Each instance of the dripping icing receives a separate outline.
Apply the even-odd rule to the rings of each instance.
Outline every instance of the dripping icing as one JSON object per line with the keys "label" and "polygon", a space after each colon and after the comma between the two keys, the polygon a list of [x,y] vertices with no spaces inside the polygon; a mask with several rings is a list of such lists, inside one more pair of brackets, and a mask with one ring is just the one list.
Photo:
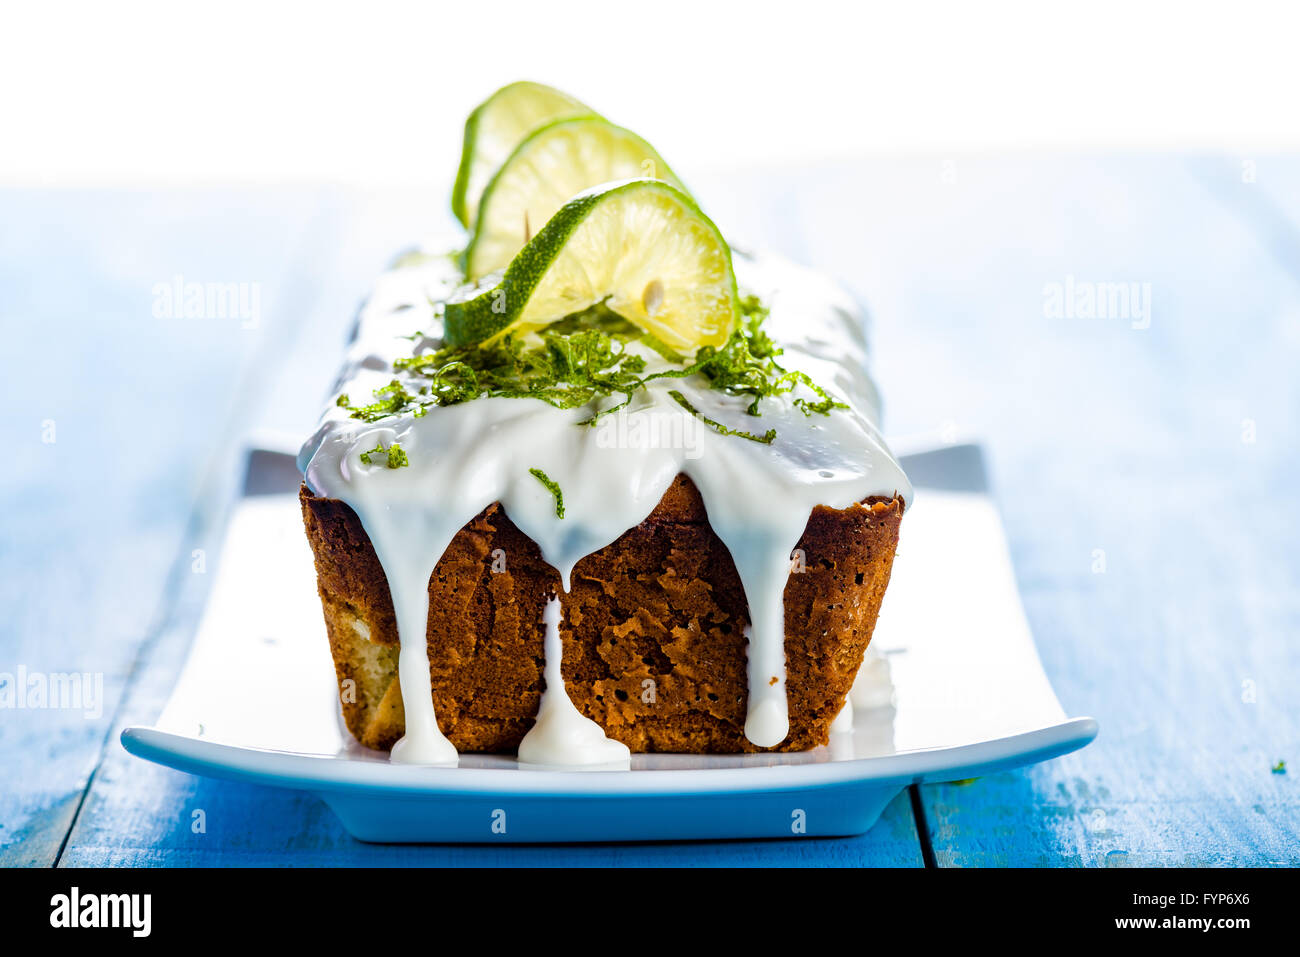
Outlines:
{"label": "dripping icing", "polygon": [[544,650],[544,674],[546,685],[534,724],[517,748],[520,762],[537,765],[563,766],[628,765],[631,753],[626,745],[607,737],[600,726],[580,713],[569,698],[562,674],[562,643],[559,628],[562,617],[562,606],[559,597],[552,597],[547,602],[543,617],[545,627]]}
{"label": "dripping icing", "polygon": [[[842,509],[873,495],[911,499],[911,486],[879,435],[877,393],[866,372],[867,354],[862,318],[837,286],[810,271],[768,256],[761,259],[735,254],[735,269],[741,288],[759,295],[771,311],[764,328],[786,350],[782,365],[805,372],[851,407],[808,417],[785,397],[764,398],[759,420],[745,414],[748,399],[724,395],[693,379],[659,380],[637,395],[631,407],[593,427],[578,427],[590,410],[562,410],[531,399],[484,398],[366,424],[332,405],[298,461],[313,492],[344,501],[357,512],[388,578],[398,621],[399,671],[408,731],[393,752],[393,760],[435,765],[455,761],[455,750],[436,725],[424,637],[429,612],[427,582],[455,532],[496,501],[559,573],[566,592],[574,565],[646,519],[678,473],[688,475],[701,494],[712,529],[731,554],[750,608],[746,737],[761,748],[778,745],[790,727],[785,682],[783,593],[793,551],[816,504]],[[410,354],[409,334],[421,321],[437,335],[432,303],[444,300],[460,280],[449,259],[432,257],[385,273],[365,309],[336,389],[362,397],[393,379],[392,360]],[[700,413],[735,429],[774,428],[778,435],[770,446],[720,434],[702,425],[666,393],[678,389]],[[376,458],[366,465],[359,454],[396,441],[407,452],[409,466],[391,470]],[[566,518],[557,518],[553,496],[529,470],[541,469],[564,490]],[[668,443],[633,439],[633,434],[678,436]]]}

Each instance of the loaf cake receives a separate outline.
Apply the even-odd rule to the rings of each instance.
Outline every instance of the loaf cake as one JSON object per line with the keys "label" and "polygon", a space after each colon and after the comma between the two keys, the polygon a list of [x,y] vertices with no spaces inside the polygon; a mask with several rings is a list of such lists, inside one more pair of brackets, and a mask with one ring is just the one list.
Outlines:
{"label": "loaf cake", "polygon": [[[634,752],[726,753],[758,750],[745,737],[745,597],[727,550],[711,531],[699,492],[680,475],[647,520],[577,564],[563,603],[565,616],[563,671],[569,697],[580,710]],[[429,655],[438,724],[459,752],[513,752],[534,720],[543,690],[542,619],[545,596],[559,591],[559,575],[495,503],[458,532],[430,578]],[[779,750],[804,750],[824,744],[864,654],[890,573],[902,510],[900,499],[837,510],[816,507],[797,548],[809,558],[804,573],[791,575],[785,590],[785,647],[791,727]],[[387,750],[403,735],[403,711],[396,671],[396,624],[384,573],[354,512],[342,502],[315,496],[303,487],[301,499],[307,532],[315,553],[321,599],[340,684],[356,688],[343,702],[344,719],[355,738],[368,747]],[[493,571],[493,552],[515,557]]]}
{"label": "loaf cake", "polygon": [[[359,743],[416,764],[454,763],[458,752],[518,752],[522,762],[565,766],[619,764],[632,752],[723,753],[806,750],[825,744],[865,654],[890,573],[910,485],[877,431],[878,399],[869,377],[862,316],[832,282],[783,260],[734,252],[669,174],[603,182],[637,145],[573,99],[529,83],[494,94],[562,111],[561,120],[516,132],[531,174],[555,137],[583,139],[585,156],[618,137],[594,170],[552,174],[587,189],[557,208],[529,198],[516,246],[497,224],[488,249],[513,255],[503,272],[473,276],[474,255],[406,254],[385,273],[368,302],[320,428],[303,447],[300,499],[347,727]],[[471,251],[486,220],[511,222],[492,186],[516,174],[509,157],[481,195],[460,204],[479,211],[467,237]],[[491,98],[470,120],[490,127]],[[512,122],[528,112],[507,101]]]}

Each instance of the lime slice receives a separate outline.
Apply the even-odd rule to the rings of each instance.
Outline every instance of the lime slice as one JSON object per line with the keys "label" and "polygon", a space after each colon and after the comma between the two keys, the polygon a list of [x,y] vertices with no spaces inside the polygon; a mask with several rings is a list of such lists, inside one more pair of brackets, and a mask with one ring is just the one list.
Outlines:
{"label": "lime slice", "polygon": [[594,114],[590,108],[565,93],[545,85],[521,80],[499,89],[478,106],[466,120],[462,154],[452,194],[452,210],[464,226],[469,227],[475,221],[480,195],[493,173],[521,140],[537,127],[557,119]]}
{"label": "lime slice", "polygon": [[704,345],[719,346],[726,342],[736,324],[738,304],[730,250],[716,227],[684,192],[661,180],[642,178],[596,186],[573,197],[517,255],[495,286],[468,291],[445,305],[445,340],[448,345],[462,345],[530,332],[601,302],[669,347],[687,354]]}
{"label": "lime slice", "polygon": [[660,179],[686,190],[650,144],[635,134],[596,115],[555,121],[533,131],[518,145],[491,178],[481,196],[472,236],[465,254],[466,273],[471,279],[506,267],[530,238],[574,195],[595,185],[632,178]]}

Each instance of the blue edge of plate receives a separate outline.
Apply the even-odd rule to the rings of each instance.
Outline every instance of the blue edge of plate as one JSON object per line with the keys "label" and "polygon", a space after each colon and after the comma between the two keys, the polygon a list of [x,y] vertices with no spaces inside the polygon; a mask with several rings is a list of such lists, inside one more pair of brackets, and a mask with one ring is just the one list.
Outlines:
{"label": "blue edge of plate", "polygon": [[[124,728],[120,740],[129,754],[196,775],[312,792],[328,804],[355,838],[368,842],[514,843],[823,837],[865,833],[902,788],[914,784],[967,779],[1047,760],[1081,748],[1097,737],[1098,723],[1091,717],[1077,717],[1024,733],[955,747],[907,752],[866,759],[740,768],[575,772],[485,768],[433,768],[398,766],[383,762],[235,747],[142,726]],[[904,465],[916,485],[984,491],[988,485],[980,446],[957,445],[905,458]],[[251,479],[258,454],[288,457],[255,451],[250,458]]]}
{"label": "blue edge of plate", "polygon": [[958,747],[909,752],[861,760],[708,770],[569,772],[401,767],[381,763],[232,747],[142,726],[123,730],[122,744],[131,754],[182,771],[212,777],[309,791],[324,799],[358,840],[378,842],[523,842],[616,841],[843,836],[866,832],[901,788],[917,782],[961,780],[1042,761],[1077,750],[1096,738],[1098,723],[1083,716],[1034,731]]}

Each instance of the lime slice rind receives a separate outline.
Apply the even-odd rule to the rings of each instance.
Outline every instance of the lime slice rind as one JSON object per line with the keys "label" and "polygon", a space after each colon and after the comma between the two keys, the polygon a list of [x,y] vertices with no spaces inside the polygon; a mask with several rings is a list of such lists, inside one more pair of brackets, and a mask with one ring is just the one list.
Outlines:
{"label": "lime slice rind", "polygon": [[469,279],[507,266],[516,254],[572,196],[601,184],[635,178],[658,178],[687,193],[685,187],[656,150],[641,137],[596,115],[555,120],[532,131],[501,164],[483,190],[463,265]]}
{"label": "lime slice rind", "polygon": [[493,341],[507,334],[523,335],[601,302],[674,350],[690,355],[702,345],[722,346],[734,329],[739,306],[729,248],[717,228],[686,193],[659,179],[638,178],[593,187],[570,199],[516,255],[495,287],[446,305],[445,342],[453,346]]}
{"label": "lime slice rind", "polygon": [[474,222],[479,198],[492,174],[518,143],[537,127],[560,118],[597,115],[589,107],[567,94],[546,85],[529,81],[518,81],[496,91],[471,112],[465,123],[462,152],[452,192],[451,204],[454,215],[467,228]]}

